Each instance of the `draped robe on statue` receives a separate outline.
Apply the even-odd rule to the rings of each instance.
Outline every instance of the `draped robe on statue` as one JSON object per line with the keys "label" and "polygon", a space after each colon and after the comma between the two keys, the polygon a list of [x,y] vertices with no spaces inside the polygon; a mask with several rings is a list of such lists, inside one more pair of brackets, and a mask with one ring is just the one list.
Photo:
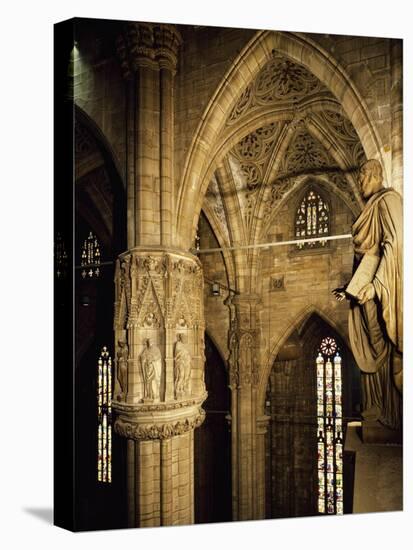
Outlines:
{"label": "draped robe on statue", "polygon": [[349,316],[349,332],[351,347],[356,361],[362,373],[363,415],[365,419],[378,420],[386,426],[395,429],[401,426],[402,405],[401,396],[394,383],[393,374],[401,370],[402,366],[403,337],[402,250],[402,198],[393,188],[381,189],[370,198],[354,224],[352,230],[355,253],[355,270],[365,254],[373,254],[379,257],[379,263],[372,282],[375,289],[376,296],[362,305],[352,299]]}

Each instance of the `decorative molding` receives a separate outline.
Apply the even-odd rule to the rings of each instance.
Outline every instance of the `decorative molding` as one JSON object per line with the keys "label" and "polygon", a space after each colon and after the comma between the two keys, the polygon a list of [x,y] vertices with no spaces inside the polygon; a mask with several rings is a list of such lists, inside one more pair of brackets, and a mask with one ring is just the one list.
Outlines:
{"label": "decorative molding", "polygon": [[201,396],[188,398],[177,401],[177,400],[159,403],[145,403],[131,404],[123,402],[117,402],[113,401],[112,404],[119,414],[132,417],[135,415],[145,413],[158,413],[160,412],[165,413],[191,407],[202,404],[202,402],[207,398],[207,394],[205,391]]}
{"label": "decorative molding", "polygon": [[198,408],[195,414],[183,419],[175,421],[174,420],[157,423],[141,423],[125,420],[121,417],[116,419],[114,426],[115,432],[124,437],[135,440],[151,440],[158,439],[162,440],[177,436],[193,430],[202,425],[205,418],[205,412],[202,408]]}

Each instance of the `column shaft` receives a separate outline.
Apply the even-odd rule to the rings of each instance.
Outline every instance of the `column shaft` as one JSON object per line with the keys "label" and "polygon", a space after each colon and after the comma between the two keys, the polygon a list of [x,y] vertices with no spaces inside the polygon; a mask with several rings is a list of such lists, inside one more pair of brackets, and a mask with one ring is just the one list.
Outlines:
{"label": "column shaft", "polygon": [[392,79],[391,90],[391,108],[392,116],[391,121],[392,143],[392,179],[391,184],[399,193],[403,194],[403,107],[402,54],[402,40],[394,39],[391,44],[391,75]]}

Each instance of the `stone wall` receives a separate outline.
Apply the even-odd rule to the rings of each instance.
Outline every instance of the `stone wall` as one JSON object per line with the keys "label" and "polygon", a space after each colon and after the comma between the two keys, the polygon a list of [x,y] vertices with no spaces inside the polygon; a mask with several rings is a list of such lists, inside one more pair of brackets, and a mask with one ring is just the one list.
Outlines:
{"label": "stone wall", "polygon": [[[263,306],[261,314],[262,349],[261,362],[262,373],[261,378],[264,384],[269,371],[264,375],[265,369],[270,368],[280,347],[294,329],[302,325],[312,312],[316,312],[331,324],[347,340],[348,302],[337,302],[331,292],[335,288],[347,283],[352,273],[353,253],[351,238],[329,242],[323,247],[298,250],[295,245],[277,246],[262,250],[260,260],[261,266],[260,277]],[[296,207],[303,191],[301,188],[282,208],[267,236],[266,242],[285,241],[293,238]],[[324,190],[324,197],[331,205],[331,235],[350,234],[354,215],[339,197],[333,194],[327,194]]]}

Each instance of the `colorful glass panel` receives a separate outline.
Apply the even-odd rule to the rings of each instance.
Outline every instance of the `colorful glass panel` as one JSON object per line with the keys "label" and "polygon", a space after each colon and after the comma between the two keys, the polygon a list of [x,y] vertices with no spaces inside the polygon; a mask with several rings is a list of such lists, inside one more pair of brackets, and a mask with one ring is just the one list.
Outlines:
{"label": "colorful glass panel", "polygon": [[109,484],[112,480],[112,430],[111,419],[112,379],[112,359],[106,346],[104,346],[98,359],[97,380],[97,405],[98,427],[97,477],[98,481]]}
{"label": "colorful glass panel", "polygon": [[84,241],[82,248],[81,255],[81,265],[83,268],[81,272],[82,278],[88,278],[99,277],[100,273],[100,265],[101,259],[100,250],[100,246],[96,236],[91,232],[90,232],[88,237]]}
{"label": "colorful glass panel", "polygon": [[342,388],[341,359],[335,339],[331,337],[325,337],[321,342],[318,355],[316,359],[317,387],[317,441],[318,457],[317,461],[318,477],[318,512],[324,514],[343,514],[343,480],[342,476],[343,468],[342,412]]}
{"label": "colorful glass panel", "polygon": [[[324,237],[329,234],[329,207],[319,194],[311,188],[305,196],[297,210],[295,222],[295,234],[296,238],[307,238]],[[320,240],[308,243],[298,242],[296,246],[300,249],[305,247],[310,248],[325,246],[326,240],[321,238]]]}

